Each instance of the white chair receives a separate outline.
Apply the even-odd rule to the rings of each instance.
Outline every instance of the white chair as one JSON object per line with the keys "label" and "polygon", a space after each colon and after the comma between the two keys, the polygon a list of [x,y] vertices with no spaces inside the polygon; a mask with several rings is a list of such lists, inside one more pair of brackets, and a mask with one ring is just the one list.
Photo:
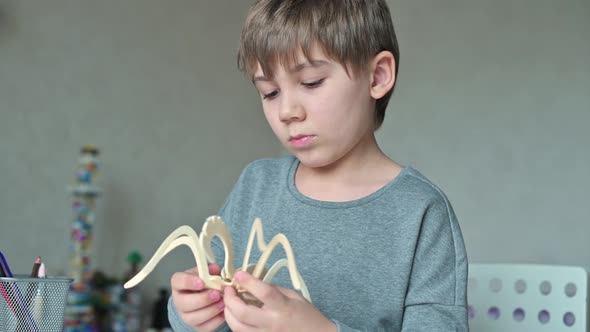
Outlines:
{"label": "white chair", "polygon": [[588,275],[586,269],[579,267],[519,264],[469,264],[468,293],[469,324],[471,332],[526,332],[530,331],[539,332],[587,332],[587,305]]}

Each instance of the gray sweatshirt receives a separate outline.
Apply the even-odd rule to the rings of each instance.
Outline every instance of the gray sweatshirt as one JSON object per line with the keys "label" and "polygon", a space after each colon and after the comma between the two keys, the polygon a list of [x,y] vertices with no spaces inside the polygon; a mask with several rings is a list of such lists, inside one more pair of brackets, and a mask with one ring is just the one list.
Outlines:
{"label": "gray sweatshirt", "polygon": [[[467,257],[461,232],[453,209],[443,192],[412,167],[406,166],[397,177],[381,189],[361,199],[345,202],[328,202],[315,200],[302,195],[295,186],[294,180],[299,161],[291,156],[278,159],[257,160],[245,168],[220,212],[231,232],[235,250],[236,266],[241,266],[251,226],[256,217],[261,218],[267,243],[277,233],[286,234],[294,251],[298,269],[310,292],[312,303],[327,317],[336,323],[340,332],[364,331],[429,331],[468,331],[466,301]],[[171,299],[169,305],[169,319],[174,331],[194,331],[180,319]],[[287,270],[283,269],[272,282],[282,287],[292,288]],[[273,253],[267,267],[285,255],[280,248]],[[218,264],[223,258],[221,243],[215,243]],[[259,254],[257,248],[253,248],[250,262],[258,261]],[[231,331],[225,323],[217,331]]]}

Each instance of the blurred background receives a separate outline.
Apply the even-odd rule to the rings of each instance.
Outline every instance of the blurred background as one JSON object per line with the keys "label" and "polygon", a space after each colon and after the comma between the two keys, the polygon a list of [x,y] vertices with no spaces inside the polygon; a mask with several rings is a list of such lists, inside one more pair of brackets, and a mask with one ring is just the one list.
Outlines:
{"label": "blurred background", "polygon": [[[91,265],[109,274],[122,277],[128,269],[127,254],[135,249],[148,259],[163,239],[175,228],[186,223],[198,229],[207,216],[216,214],[244,165],[255,159],[285,154],[265,122],[256,91],[236,67],[236,52],[241,25],[251,1],[213,0],[101,0],[0,0],[0,250],[7,256],[15,273],[28,273],[35,258],[41,254],[50,275],[67,274],[72,216],[71,197],[65,187],[74,183],[80,146],[93,143],[101,150],[97,184],[104,193],[97,201]],[[378,137],[385,152],[400,163],[413,165],[445,191],[454,206],[464,234],[470,262],[512,262],[590,266],[590,195],[590,10],[589,0],[394,0],[389,2],[402,52],[397,87]],[[195,265],[188,250],[178,250],[163,260],[141,287],[146,304],[156,300],[159,287],[168,287],[171,274]]]}

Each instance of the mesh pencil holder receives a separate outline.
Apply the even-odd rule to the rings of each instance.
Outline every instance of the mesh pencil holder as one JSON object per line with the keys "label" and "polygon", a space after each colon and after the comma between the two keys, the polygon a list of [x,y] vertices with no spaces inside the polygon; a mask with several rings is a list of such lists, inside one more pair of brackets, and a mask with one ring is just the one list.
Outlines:
{"label": "mesh pencil holder", "polygon": [[63,328],[65,306],[69,289],[72,279],[64,277],[30,278],[23,276],[16,276],[13,278],[0,278],[0,331],[13,332],[61,332]]}

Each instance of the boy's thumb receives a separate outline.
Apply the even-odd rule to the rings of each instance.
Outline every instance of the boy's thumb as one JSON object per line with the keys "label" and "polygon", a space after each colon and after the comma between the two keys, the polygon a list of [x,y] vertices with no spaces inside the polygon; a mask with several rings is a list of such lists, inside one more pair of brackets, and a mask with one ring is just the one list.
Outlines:
{"label": "boy's thumb", "polygon": [[221,272],[221,268],[218,264],[214,263],[210,263],[208,266],[209,270],[209,274],[212,275],[220,275]]}

